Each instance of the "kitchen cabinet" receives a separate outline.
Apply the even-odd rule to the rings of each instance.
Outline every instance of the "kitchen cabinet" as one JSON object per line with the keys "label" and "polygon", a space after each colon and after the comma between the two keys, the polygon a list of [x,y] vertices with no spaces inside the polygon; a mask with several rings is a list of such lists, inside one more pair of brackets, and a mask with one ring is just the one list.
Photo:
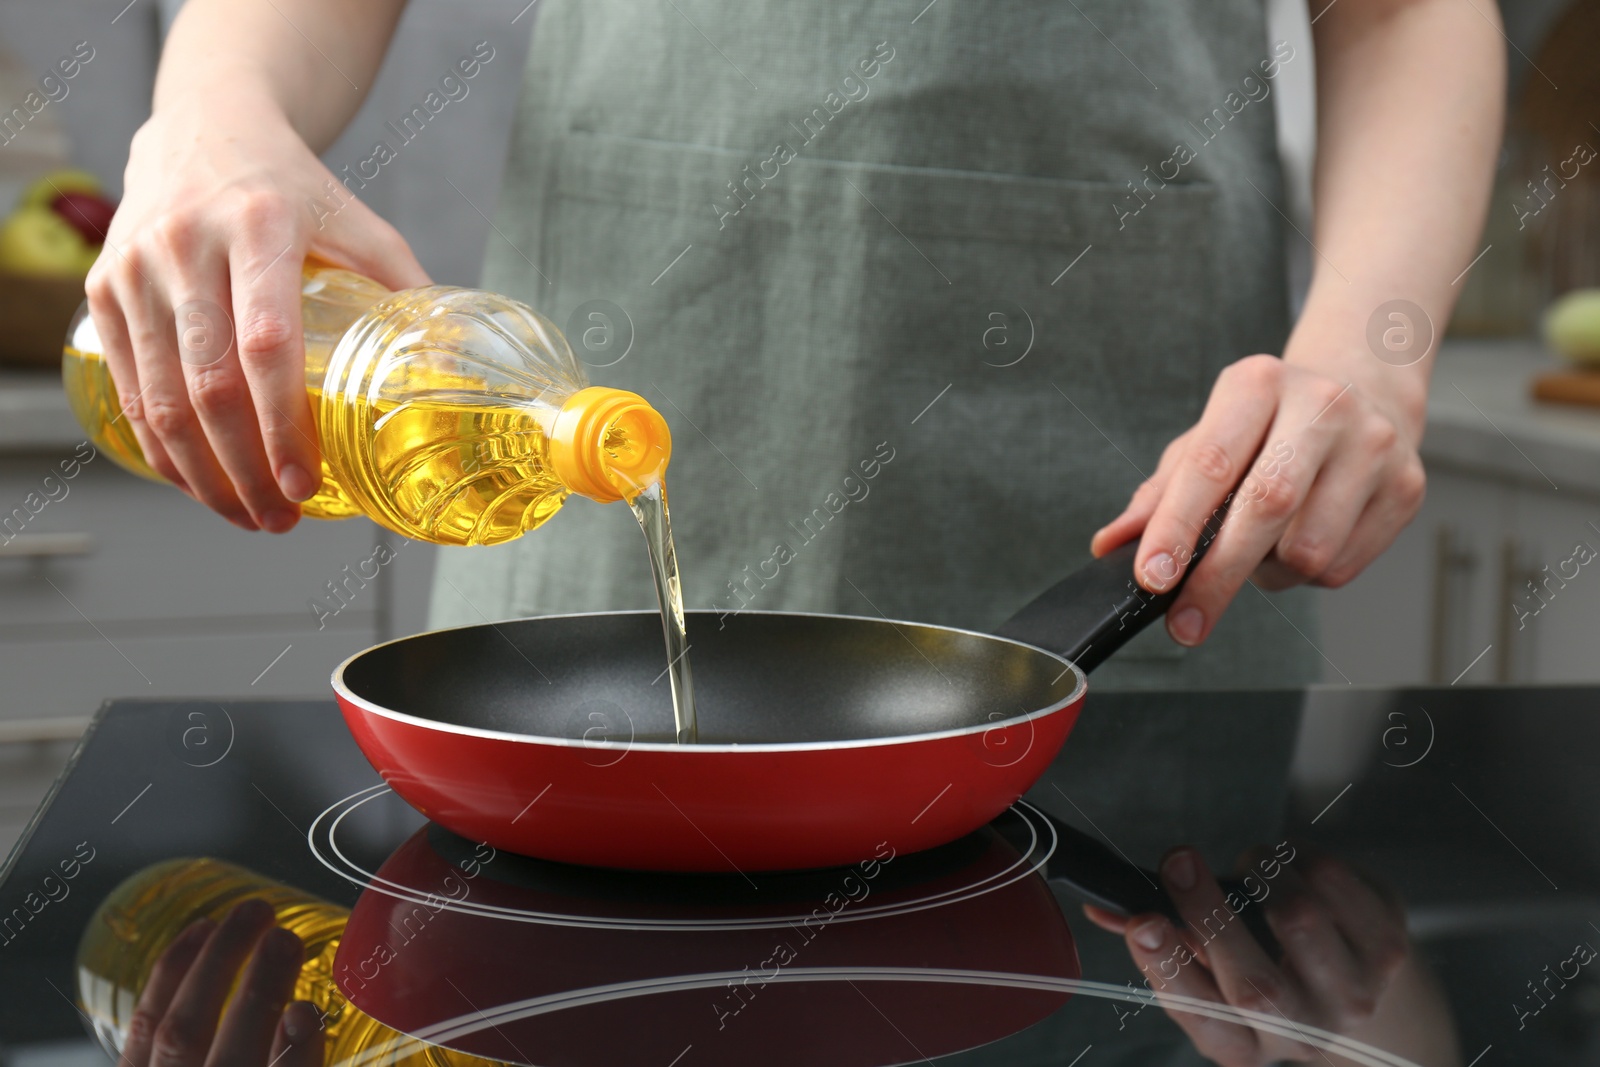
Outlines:
{"label": "kitchen cabinet", "polygon": [[[74,425],[44,417],[51,408],[33,408],[38,433],[20,442],[18,422],[8,426],[12,440],[0,440],[0,697],[0,855],[4,854],[53,780],[96,707],[117,697],[199,697],[224,705],[244,697],[327,696],[329,674],[342,659],[389,636],[424,628],[432,548],[424,545],[398,545],[392,562],[375,570],[371,562],[377,538],[399,541],[363,518],[332,523],[307,520],[282,537],[238,530],[171,488],[144,481],[116,467],[103,454],[82,465],[72,480],[61,480],[59,463],[75,453]],[[58,387],[59,415],[70,420]]]}
{"label": "kitchen cabinet", "polygon": [[1504,679],[1549,682],[1589,681],[1600,675],[1600,497],[1571,497],[1523,492],[1517,495],[1518,503],[1502,544],[1500,630],[1506,651]]}
{"label": "kitchen cabinet", "polygon": [[[0,460],[0,595],[6,607],[0,635],[47,634],[82,625],[86,618],[104,627],[128,622],[161,623],[242,615],[276,620],[293,629],[310,616],[307,601],[320,593],[326,599],[322,581],[342,577],[341,567],[364,560],[372,551],[373,527],[367,523],[308,522],[282,538],[237,530],[184,495],[127,474],[102,455],[81,466],[79,476],[69,481],[54,473],[48,457]],[[374,610],[371,593],[352,592],[351,611],[370,618]],[[40,511],[35,517],[23,502],[32,492]],[[61,498],[50,500],[47,485]]]}
{"label": "kitchen cabinet", "polygon": [[[339,660],[392,632],[393,578],[370,563],[379,529],[364,519],[330,523],[307,521],[283,537],[237,530],[174,490],[133,477],[99,455],[69,481],[52,474],[60,460],[51,452],[0,458],[0,652],[0,733],[26,738],[16,723],[86,716],[108,696],[179,696],[308,695],[326,693],[328,675]],[[390,566],[398,566],[415,546],[406,546]]]}
{"label": "kitchen cabinet", "polygon": [[[240,531],[173,489],[135,477],[87,448],[53,373],[2,372],[0,376],[0,681],[0,854],[15,838],[97,706],[118,697],[196,697],[223,704],[246,697],[327,696],[330,672],[343,658],[389,637],[425,628],[433,548],[404,542],[362,518],[328,523],[308,519],[282,536]],[[379,565],[374,551],[380,537],[392,548],[392,561]]]}
{"label": "kitchen cabinet", "polygon": [[[424,627],[432,548],[404,542],[362,518],[329,523],[307,519],[285,536],[240,531],[171,488],[132,476],[85,445],[53,374],[0,373],[0,678],[0,744],[23,744],[73,736],[101,701],[120,696],[212,697],[324,695],[333,666],[364,646]],[[390,554],[373,555],[380,537],[392,548]]]}
{"label": "kitchen cabinet", "polygon": [[[1436,372],[1423,453],[1429,476],[1427,499],[1420,514],[1385,554],[1349,586],[1322,594],[1322,649],[1343,674],[1357,684],[1565,683],[1600,680],[1600,536],[1600,411],[1537,405],[1527,398],[1527,379],[1549,362],[1534,343],[1447,343]],[[1344,682],[1331,668],[1325,680]]]}

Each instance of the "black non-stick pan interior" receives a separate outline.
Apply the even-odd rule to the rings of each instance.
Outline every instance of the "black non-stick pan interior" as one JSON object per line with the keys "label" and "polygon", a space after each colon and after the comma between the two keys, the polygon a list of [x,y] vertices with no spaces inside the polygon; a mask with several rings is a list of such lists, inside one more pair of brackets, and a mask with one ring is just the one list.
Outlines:
{"label": "black non-stick pan interior", "polygon": [[[708,611],[688,613],[688,629],[701,743],[820,742],[893,737],[988,725],[1056,705],[1072,694],[1077,678],[1056,656],[1011,641],[943,628],[848,617],[753,612],[729,617]],[[644,611],[535,618],[434,632],[401,639],[363,653],[345,667],[343,681],[355,695],[380,707],[445,724],[550,737],[614,741],[670,741],[674,732],[660,615]]]}

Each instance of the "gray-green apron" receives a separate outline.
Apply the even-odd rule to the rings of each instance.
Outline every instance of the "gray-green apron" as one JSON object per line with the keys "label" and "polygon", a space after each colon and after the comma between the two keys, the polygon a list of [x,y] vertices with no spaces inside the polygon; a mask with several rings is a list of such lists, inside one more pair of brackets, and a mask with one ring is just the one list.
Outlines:
{"label": "gray-green apron", "polygon": [[[1196,420],[1218,371],[1245,354],[1280,351],[1288,328],[1271,77],[1288,58],[1267,39],[1261,0],[1077,0],[1076,4],[836,0],[542,0],[483,284],[529,302],[566,329],[597,383],[637,390],[662,410],[675,435],[669,490],[689,607],[843,612],[989,629],[1084,560],[1092,531],[1118,513],[1168,441]],[[1081,816],[1049,789],[1040,799],[1070,821],[1089,819],[1135,859],[1152,865],[1166,846],[1193,840],[1218,864],[1275,831],[1295,722],[1280,719],[1117,721],[1095,716],[1092,701],[1057,770]],[[646,607],[655,601],[640,534],[628,509],[575,499],[547,526],[503,548],[442,550],[432,617],[440,627],[540,613]],[[1243,592],[1201,650],[1185,652],[1156,630],[1096,671],[1094,686],[1286,686],[1311,681],[1317,661],[1309,596]],[[1066,1062],[1086,1044],[1135,1041],[1103,1003],[1019,1040],[1004,1062]],[[1103,935],[1083,939],[1087,976],[1109,978],[1122,946]]]}

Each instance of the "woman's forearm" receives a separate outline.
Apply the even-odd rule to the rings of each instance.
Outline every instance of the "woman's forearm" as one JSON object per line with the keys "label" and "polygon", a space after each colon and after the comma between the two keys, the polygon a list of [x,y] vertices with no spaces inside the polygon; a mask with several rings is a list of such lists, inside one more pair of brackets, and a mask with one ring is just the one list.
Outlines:
{"label": "woman's forearm", "polygon": [[406,0],[189,0],[174,23],[162,57],[155,88],[154,110],[243,100],[274,105],[315,152],[323,150],[336,137],[357,110],[374,79]]}
{"label": "woman's forearm", "polygon": [[[1368,324],[1382,305],[1395,300],[1412,301],[1427,313],[1436,342],[1462,289],[1458,277],[1477,254],[1503,121],[1505,65],[1496,5],[1485,0],[1318,0],[1313,7],[1318,75],[1318,156],[1315,173],[1314,271],[1305,308],[1284,357],[1364,388],[1420,440],[1432,355],[1406,367],[1404,353],[1381,361],[1368,346]],[[1404,329],[1403,321],[1384,318],[1380,326]]]}

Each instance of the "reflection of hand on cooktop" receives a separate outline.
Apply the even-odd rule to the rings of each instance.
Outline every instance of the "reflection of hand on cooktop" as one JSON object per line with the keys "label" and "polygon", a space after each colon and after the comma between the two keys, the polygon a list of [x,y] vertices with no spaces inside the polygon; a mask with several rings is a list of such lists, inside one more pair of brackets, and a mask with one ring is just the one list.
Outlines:
{"label": "reflection of hand on cooktop", "polygon": [[[1186,925],[1182,930],[1161,914],[1121,916],[1089,904],[1083,910],[1096,925],[1124,936],[1130,954],[1163,1006],[1203,1055],[1225,1067],[1260,1067],[1282,1061],[1318,1061],[1321,1053],[1300,1041],[1179,1008],[1166,994],[1257,1012],[1292,1023],[1319,1027],[1422,1063],[1461,1063],[1447,1003],[1409,943],[1403,906],[1391,892],[1338,860],[1287,842],[1247,853],[1241,860],[1242,878],[1220,885],[1196,850],[1185,846],[1169,851],[1160,868],[1160,879]],[[1241,919],[1251,910],[1259,908],[1282,951],[1275,961]]]}
{"label": "reflection of hand on cooktop", "polygon": [[[293,932],[273,926],[274,909],[260,899],[247,899],[234,906],[219,924],[202,918],[188,926],[161,955],[141,993],[118,1067],[204,1067],[221,1064],[239,1067],[321,1067],[323,1044],[316,1008],[306,1001],[288,1002],[302,964],[303,944]],[[240,992],[221,1013],[237,976]]]}

